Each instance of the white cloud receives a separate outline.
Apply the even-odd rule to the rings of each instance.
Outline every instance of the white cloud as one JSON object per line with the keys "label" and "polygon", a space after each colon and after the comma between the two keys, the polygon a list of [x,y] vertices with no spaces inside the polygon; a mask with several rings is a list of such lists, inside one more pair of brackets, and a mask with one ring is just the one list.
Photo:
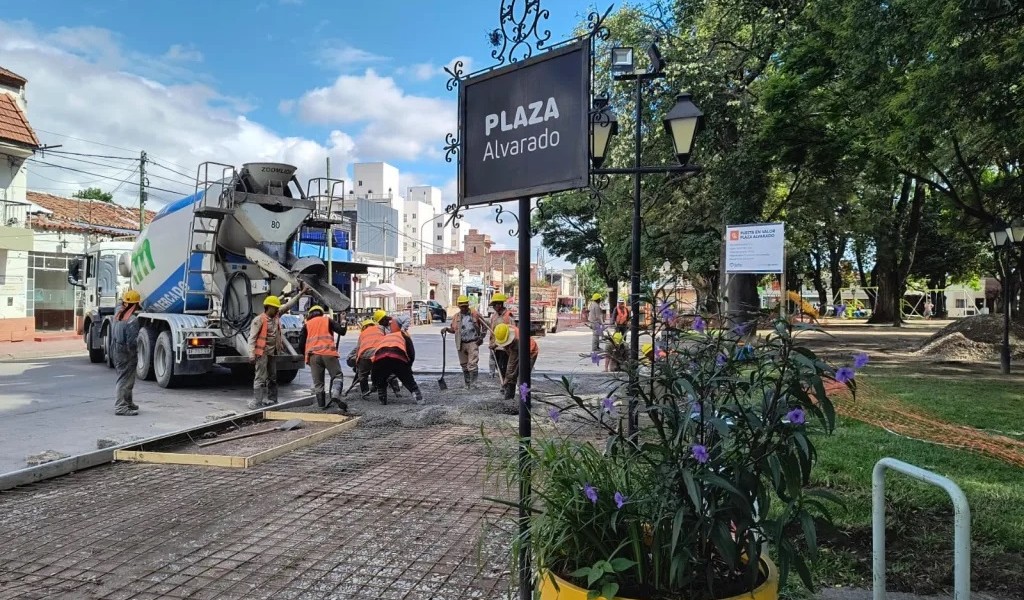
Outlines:
{"label": "white cloud", "polygon": [[443,76],[447,78],[451,76],[447,71],[456,72],[457,66],[463,76],[472,71],[472,61],[471,57],[465,56],[456,56],[444,65],[438,65],[431,62],[419,63],[407,66],[397,68],[394,72],[396,76],[403,77],[407,77],[417,81],[426,81]]}
{"label": "white cloud", "polygon": [[[144,148],[154,162],[147,171],[151,186],[172,190],[172,194],[155,190],[151,197],[158,202],[173,200],[176,193],[192,193],[190,178],[165,170],[161,165],[191,176],[199,162],[214,161],[237,165],[245,162],[280,161],[297,165],[303,178],[322,175],[326,157],[331,156],[334,168],[342,169],[356,158],[356,144],[349,135],[335,128],[322,140],[282,135],[243,115],[244,104],[203,82],[169,83],[149,78],[132,69],[138,58],[122,49],[110,32],[94,28],[64,28],[53,32],[37,31],[31,24],[0,22],[0,53],[4,65],[27,78],[28,116],[44,144],[64,144],[63,151],[132,156]],[[84,159],[118,166],[105,168],[49,153],[39,160],[66,165],[92,174],[76,173],[29,163],[29,188],[69,194],[91,183],[110,190],[119,184],[95,175],[130,179],[132,163],[111,159]],[[134,194],[130,183],[118,192],[118,201],[130,201]],[[99,142],[113,147],[100,146],[80,140]]]}
{"label": "white cloud", "polygon": [[321,44],[316,53],[316,64],[340,72],[350,72],[359,70],[370,64],[382,63],[391,60],[387,57],[358,48],[337,40],[330,40]]}
{"label": "white cloud", "polygon": [[163,56],[166,60],[185,62],[203,62],[203,54],[192,45],[184,46],[180,44],[173,44]]}
{"label": "white cloud", "polygon": [[400,89],[392,78],[379,75],[372,69],[367,69],[363,75],[340,75],[330,87],[318,88],[308,91],[297,102],[298,117],[309,123],[333,126],[367,123],[356,139],[362,155],[366,160],[414,160],[422,158],[437,158],[441,156],[445,135],[456,130],[457,118],[455,101],[411,95]]}

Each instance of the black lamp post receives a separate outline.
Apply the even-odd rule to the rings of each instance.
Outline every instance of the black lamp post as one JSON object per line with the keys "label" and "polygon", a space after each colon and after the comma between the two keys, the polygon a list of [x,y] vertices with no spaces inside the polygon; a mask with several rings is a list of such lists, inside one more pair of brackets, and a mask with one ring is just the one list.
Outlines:
{"label": "black lamp post", "polygon": [[1003,332],[1000,356],[1001,370],[1002,374],[1010,374],[1011,354],[1009,339],[1011,302],[1010,285],[1010,265],[1014,245],[1024,243],[1024,221],[1016,218],[1011,225],[1001,224],[992,229],[989,233],[996,257],[1003,270],[1002,288],[1003,292]]}
{"label": "black lamp post", "polygon": [[[651,64],[647,71],[639,71],[635,68],[633,48],[617,47],[611,50],[611,69],[614,81],[635,81],[634,149],[633,166],[625,168],[602,168],[611,137],[617,132],[618,125],[605,97],[596,99],[592,119],[591,147],[592,175],[631,175],[633,179],[633,213],[631,243],[631,286],[630,301],[631,309],[630,350],[635,364],[639,359],[640,303],[641,175],[698,172],[701,167],[688,165],[695,137],[702,125],[703,114],[692,101],[689,92],[677,95],[676,103],[663,120],[663,124],[672,141],[679,165],[641,166],[642,134],[643,83],[665,77],[664,68],[665,63],[656,45],[652,43],[646,50]],[[638,429],[637,415],[638,376],[635,370],[631,376],[628,415],[628,432],[632,438]]]}

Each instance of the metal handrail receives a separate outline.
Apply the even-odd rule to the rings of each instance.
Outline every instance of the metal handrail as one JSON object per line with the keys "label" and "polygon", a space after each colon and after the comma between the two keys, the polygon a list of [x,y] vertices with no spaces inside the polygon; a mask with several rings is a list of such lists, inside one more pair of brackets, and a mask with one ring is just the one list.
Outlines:
{"label": "metal handrail", "polygon": [[878,461],[873,469],[872,478],[873,580],[873,600],[886,600],[886,569],[885,546],[886,542],[885,521],[885,471],[889,469],[899,472],[944,490],[950,495],[954,509],[954,593],[953,600],[970,600],[970,510],[966,497],[958,485],[948,478],[910,464],[891,458],[886,457]]}

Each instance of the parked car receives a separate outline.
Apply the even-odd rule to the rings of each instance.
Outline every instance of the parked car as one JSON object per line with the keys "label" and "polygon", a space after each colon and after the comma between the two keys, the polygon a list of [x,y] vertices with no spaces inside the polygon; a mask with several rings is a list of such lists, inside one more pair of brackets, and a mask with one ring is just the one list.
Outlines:
{"label": "parked car", "polygon": [[415,300],[405,305],[405,310],[409,310],[410,308],[415,312],[419,312],[421,307],[425,304],[430,314],[431,321],[447,322],[447,311],[441,304],[434,300]]}

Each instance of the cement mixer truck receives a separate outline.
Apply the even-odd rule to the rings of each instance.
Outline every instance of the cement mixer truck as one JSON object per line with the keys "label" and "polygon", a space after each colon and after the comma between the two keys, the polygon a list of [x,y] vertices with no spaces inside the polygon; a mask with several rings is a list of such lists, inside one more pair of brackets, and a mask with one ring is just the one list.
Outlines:
{"label": "cement mixer truck", "polygon": [[[217,364],[240,373],[251,372],[247,335],[252,319],[261,312],[264,298],[297,291],[302,281],[309,287],[313,301],[336,313],[348,310],[351,301],[326,279],[327,267],[319,258],[299,258],[293,253],[295,237],[304,227],[327,230],[339,221],[332,219],[332,203],[341,180],[311,179],[304,190],[295,176],[296,167],[278,163],[246,163],[238,170],[234,166],[208,162],[198,167],[195,193],[165,206],[139,235],[130,251],[117,255],[118,272],[142,295],[137,375],[167,388],[213,370]],[[113,314],[111,298],[87,308],[83,335],[93,362],[109,362],[108,333]],[[304,365],[303,357],[294,350],[303,321],[300,315],[281,315],[286,351],[277,357],[279,383],[289,383]],[[78,281],[79,273],[69,274],[69,280],[87,289],[91,281]]]}

